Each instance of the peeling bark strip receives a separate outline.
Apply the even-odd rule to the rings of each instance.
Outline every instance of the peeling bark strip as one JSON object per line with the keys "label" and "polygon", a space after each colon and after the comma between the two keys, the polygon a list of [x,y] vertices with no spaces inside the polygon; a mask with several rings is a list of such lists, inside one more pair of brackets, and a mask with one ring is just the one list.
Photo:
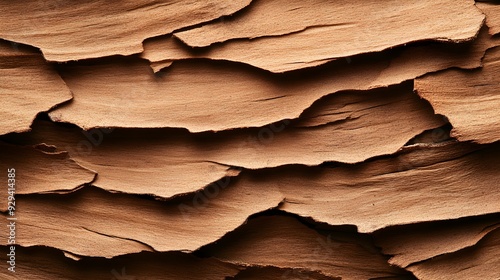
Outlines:
{"label": "peeling bark strip", "polygon": [[[125,194],[113,194],[91,187],[86,187],[73,193],[65,195],[52,194],[19,196],[15,199],[19,205],[17,213],[19,228],[25,229],[18,231],[17,240],[21,246],[49,246],[78,255],[108,257],[144,251],[193,251],[204,245],[215,241],[244,223],[248,216],[277,206],[284,199],[277,190],[273,192],[270,188],[262,189],[256,186],[232,188],[228,187],[220,191],[218,195],[198,204],[190,204],[194,196],[189,196],[170,202],[153,201]],[[185,210],[181,205],[188,205],[192,211]]]}
{"label": "peeling bark strip", "polygon": [[38,52],[16,44],[0,41],[0,96],[1,100],[0,117],[0,135],[12,132],[22,132],[30,130],[30,126],[33,120],[39,112],[46,111],[58,104],[70,100],[72,97],[71,93],[55,70],[46,63]]}
{"label": "peeling bark strip", "polygon": [[352,224],[357,226],[360,232],[371,232],[385,227],[434,220],[444,220],[500,212],[500,194],[496,189],[498,178],[500,146],[495,145],[473,152],[474,146],[459,144],[446,144],[433,147],[409,147],[396,157],[387,159],[381,159],[353,166],[347,166],[330,169],[326,168],[315,168],[284,171],[281,175],[276,172],[261,183],[270,186],[278,186],[286,199],[279,209],[334,225]]}
{"label": "peeling bark strip", "polygon": [[375,244],[382,249],[382,252],[387,255],[393,255],[389,263],[403,267],[442,255],[452,253],[474,245],[486,235],[492,231],[500,227],[500,214],[468,218],[447,221],[424,223],[386,228],[374,233]]}
{"label": "peeling bark strip", "polygon": [[479,38],[472,43],[454,47],[430,46],[406,48],[401,51],[355,59],[350,63],[342,63],[319,69],[303,75],[292,74],[281,76],[271,76],[240,65],[202,61],[182,62],[174,64],[169,71],[158,77],[152,74],[144,62],[133,59],[122,59],[106,63],[98,63],[91,65],[76,64],[62,68],[63,77],[75,96],[73,101],[53,111],[50,115],[53,120],[74,123],[86,129],[96,127],[183,127],[193,132],[213,130],[217,131],[241,127],[257,127],[283,120],[296,118],[317,99],[339,91],[352,90],[364,90],[398,84],[430,72],[453,67],[473,68],[478,67],[485,50],[500,43],[490,39],[486,29],[482,31]]}
{"label": "peeling bark strip", "polygon": [[246,224],[224,237],[215,244],[209,246],[205,249],[208,254],[227,262],[244,265],[273,266],[283,268],[296,268],[317,271],[329,277],[348,279],[368,279],[382,277],[396,276],[405,273],[400,270],[392,267],[387,263],[385,257],[377,251],[375,247],[359,235],[334,231],[324,235],[302,224],[295,218],[283,216],[271,216],[269,217],[260,217],[249,220]]}
{"label": "peeling bark strip", "polygon": [[[18,246],[16,250],[22,258],[18,265],[16,273],[10,273],[4,269],[0,270],[0,279],[15,279],[24,280],[28,279],[49,280],[58,279],[87,280],[91,279],[100,280],[152,280],[165,279],[188,280],[198,279],[221,280],[235,275],[240,271],[236,266],[218,261],[214,259],[201,259],[188,254],[175,252],[171,253],[140,253],[108,259],[92,258],[83,258],[78,261],[71,260],[65,257],[62,252],[51,248],[37,247],[26,248]],[[5,252],[7,247],[1,246],[0,251]]]}
{"label": "peeling bark strip", "polygon": [[487,25],[490,29],[490,34],[493,35],[500,33],[500,3],[476,3],[476,5],[485,15],[486,13],[486,23]]}
{"label": "peeling bark strip", "polygon": [[[0,169],[2,173],[2,177],[5,185],[7,182],[5,170],[12,168],[16,169],[16,180],[18,183],[15,191],[16,195],[23,194],[41,192],[47,192],[70,191],[86,183],[90,183],[94,179],[95,173],[80,166],[68,157],[67,153],[57,153],[51,154],[40,151],[30,147],[22,147],[4,144],[0,142]],[[7,189],[0,191],[1,211],[6,211],[7,207]]]}
{"label": "peeling bark strip", "polygon": [[414,273],[418,278],[423,280],[446,279],[497,279],[500,274],[500,266],[497,264],[500,259],[500,229],[496,229],[484,237],[478,244],[451,254],[444,255],[409,267],[408,269]]}
{"label": "peeling bark strip", "polygon": [[432,105],[437,113],[442,114],[447,116],[453,126],[452,135],[458,139],[464,141],[471,140],[480,143],[490,143],[500,140],[500,117],[499,113],[500,103],[500,95],[499,91],[500,77],[500,48],[497,47],[488,51],[483,61],[484,66],[481,70],[471,71],[450,70],[425,76],[416,80],[415,84],[415,88],[419,95],[428,100]]}
{"label": "peeling bark strip", "polygon": [[100,0],[88,0],[79,2],[78,4],[60,0],[50,0],[46,1],[34,0],[15,2],[4,0],[0,2],[2,14],[0,21],[0,38],[35,46],[41,49],[46,59],[52,61],[66,61],[115,55],[128,55],[142,52],[142,41],[147,38],[170,33],[175,30],[192,25],[215,19],[221,16],[232,14],[250,3],[250,0],[225,1],[221,0],[195,1],[183,1],[161,0],[152,2],[144,0],[136,1],[118,1],[111,2]]}
{"label": "peeling bark strip", "polygon": [[[483,22],[484,16],[474,5],[473,0],[449,0],[427,1],[412,0],[398,1],[332,1],[310,0],[306,1],[267,0],[253,2],[249,11],[228,24],[224,22],[175,34],[189,45],[196,46],[205,45],[234,38],[249,37],[265,37],[251,40],[233,40],[211,48],[205,57],[241,62],[274,72],[281,72],[318,65],[335,59],[383,50],[408,43],[424,40],[430,40],[459,42],[474,39]],[[281,18],[280,24],[276,24],[276,18]],[[279,36],[266,36],[290,33],[295,33]],[[174,57],[165,57],[165,59],[177,59]]]}

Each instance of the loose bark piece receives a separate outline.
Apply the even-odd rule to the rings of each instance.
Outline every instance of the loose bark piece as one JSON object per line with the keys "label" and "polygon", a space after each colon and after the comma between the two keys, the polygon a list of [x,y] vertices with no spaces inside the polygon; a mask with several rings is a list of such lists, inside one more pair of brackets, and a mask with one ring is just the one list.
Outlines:
{"label": "loose bark piece", "polygon": [[453,126],[452,135],[462,141],[466,141],[471,140],[480,143],[489,143],[494,142],[500,139],[500,117],[498,113],[498,108],[500,108],[500,95],[498,92],[498,85],[500,82],[500,48],[495,48],[488,51],[483,61],[484,65],[482,69],[474,71],[461,71],[455,69],[425,76],[416,80],[415,87],[419,95],[428,100],[432,105],[437,113],[447,116]]}
{"label": "loose bark piece", "polygon": [[155,62],[150,63],[150,65],[153,71],[156,73],[163,69],[168,67],[172,65],[173,63],[173,61],[167,60],[161,60],[163,61]]}
{"label": "loose bark piece", "polygon": [[271,266],[264,267],[250,267],[244,270],[239,273],[232,279],[237,280],[265,280],[288,279],[292,279],[323,280],[339,280],[342,278],[335,278],[329,277],[317,272],[303,270],[299,269],[287,268],[279,268]]}
{"label": "loose bark piece", "polygon": [[39,245],[52,247],[78,255],[108,257],[144,251],[193,251],[204,245],[215,241],[244,222],[249,215],[275,207],[282,201],[283,197],[277,190],[261,189],[257,186],[235,188],[223,186],[202,191],[175,201],[167,202],[148,200],[125,194],[113,194],[91,187],[86,187],[69,194],[26,195],[17,197],[16,201],[19,207],[16,212],[17,219],[16,226],[20,229],[16,234],[16,243],[22,246],[34,246]]}
{"label": "loose bark piece", "polygon": [[[7,183],[12,183],[15,195],[23,194],[43,192],[68,191],[72,190],[84,184],[89,183],[94,179],[95,173],[79,165],[69,158],[66,152],[48,154],[30,147],[23,147],[4,144],[0,142],[0,169],[3,171],[2,178],[6,185],[5,191],[0,193],[0,199],[5,202],[1,204],[1,211],[7,211],[7,196],[9,195],[7,189]],[[14,181],[8,181],[7,172],[10,169],[14,169],[15,176]]]}
{"label": "loose bark piece", "polygon": [[491,3],[476,3],[476,5],[485,15],[486,13],[486,23],[490,30],[490,34],[493,35],[500,33],[500,4],[498,3],[495,4]]}
{"label": "loose bark piece", "polygon": [[0,112],[0,135],[12,132],[21,132],[28,131],[33,120],[39,112],[46,111],[60,103],[70,100],[72,97],[71,93],[63,81],[54,69],[45,62],[40,53],[31,49],[16,44],[0,41],[0,95],[2,102]]}
{"label": "loose bark piece", "polygon": [[65,61],[116,55],[128,55],[142,52],[142,41],[147,38],[170,33],[177,29],[211,20],[221,16],[231,14],[248,5],[251,0],[225,1],[218,0],[198,1],[174,1],[170,0],[146,1],[132,1],[108,2],[100,0],[90,0],[82,1],[77,4],[58,0],[42,1],[30,0],[19,3],[13,3],[9,1],[0,1],[0,10],[4,11],[0,24],[0,38],[35,46],[41,49],[46,59],[52,61]]}
{"label": "loose bark piece", "polygon": [[384,254],[393,255],[389,263],[402,267],[406,267],[413,263],[420,262],[441,255],[454,252],[474,245],[486,235],[492,231],[500,227],[500,215],[490,215],[490,216],[459,219],[450,221],[436,222],[421,224],[408,225],[383,229],[374,233],[375,241],[376,245],[381,247]]}
{"label": "loose bark piece", "polygon": [[476,245],[472,247],[464,249],[454,253],[440,256],[424,262],[410,266],[408,269],[414,273],[418,278],[423,280],[448,279],[469,279],[473,280],[494,279],[498,279],[500,272],[500,266],[498,265],[500,260],[500,230],[496,229],[487,235]]}
{"label": "loose bark piece", "polygon": [[[86,280],[90,279],[134,280],[138,279],[145,280],[170,279],[189,280],[197,279],[220,280],[236,275],[239,271],[234,265],[223,263],[211,258],[200,259],[189,254],[175,252],[167,253],[140,253],[117,257],[111,259],[93,258],[82,258],[78,262],[67,258],[59,251],[51,248],[41,247],[26,247],[16,246],[15,250],[17,258],[15,274],[3,268],[0,273],[1,279],[18,279],[22,280],[29,279],[49,280],[58,279]],[[9,252],[9,247],[2,245],[1,249],[5,252]]]}
{"label": "loose bark piece", "polygon": [[315,231],[302,224],[295,217],[277,216],[265,216],[252,219],[235,231],[230,233],[216,243],[206,248],[206,252],[223,261],[244,265],[273,266],[283,268],[294,268],[310,270],[314,270],[331,277],[346,279],[369,279],[379,277],[395,276],[403,272],[390,266],[385,259],[374,247],[361,237],[351,233],[333,232],[326,236]]}
{"label": "loose bark piece", "polygon": [[328,66],[303,74],[292,74],[280,76],[271,76],[240,65],[204,61],[175,63],[168,71],[159,77],[152,74],[144,62],[132,59],[89,65],[75,65],[64,67],[62,71],[63,77],[76,97],[73,101],[50,113],[51,118],[56,121],[72,122],[86,129],[99,126],[128,127],[184,127],[193,132],[212,130],[216,131],[240,127],[258,127],[281,120],[296,118],[317,99],[329,94],[345,90],[363,90],[397,84],[433,71],[454,67],[472,68],[479,67],[484,50],[500,42],[490,39],[486,29],[482,31],[478,39],[471,43],[454,47],[438,45],[408,48],[401,51],[388,52],[383,55],[365,57],[346,62]]}
{"label": "loose bark piece", "polygon": [[500,212],[500,195],[495,189],[499,178],[498,174],[500,146],[495,145],[473,152],[474,146],[467,144],[443,144],[424,148],[416,146],[406,148],[396,158],[382,159],[353,166],[338,167],[331,169],[308,169],[290,170],[279,175],[272,173],[266,183],[271,186],[278,185],[286,198],[280,209],[334,225],[352,224],[357,226],[360,232],[370,232],[389,226],[428,221],[454,219],[462,217]]}
{"label": "loose bark piece", "polygon": [[[225,23],[220,23],[214,27],[208,25],[194,31],[188,31],[175,35],[190,45],[196,46],[205,45],[232,38],[257,37],[293,32],[302,29],[306,30],[283,36],[264,37],[251,40],[235,40],[210,48],[208,58],[242,62],[274,72],[281,72],[318,65],[336,59],[365,53],[376,52],[415,41],[428,40],[460,42],[474,39],[484,20],[484,16],[474,5],[474,0],[456,1],[450,0],[428,1],[407,0],[403,2],[357,1],[339,1],[331,2],[318,0],[296,1],[276,0],[272,1],[259,1],[235,23],[225,27]],[[283,18],[283,24],[276,24],[276,17]],[[218,32],[229,35],[220,36],[213,34]],[[217,26],[224,26],[223,31],[218,31]],[[195,39],[201,37],[209,40]],[[301,19],[312,19],[305,22]],[[240,35],[241,29],[246,30]],[[318,5],[321,11],[318,15]],[[380,36],[382,31],[385,36]]]}

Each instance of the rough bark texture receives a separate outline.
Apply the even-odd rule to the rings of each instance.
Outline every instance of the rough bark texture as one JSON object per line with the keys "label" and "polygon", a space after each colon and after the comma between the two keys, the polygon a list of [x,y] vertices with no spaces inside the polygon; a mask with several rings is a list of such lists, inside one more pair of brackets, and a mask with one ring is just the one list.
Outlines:
{"label": "rough bark texture", "polygon": [[500,280],[500,4],[494,1],[448,0],[329,1],[325,0],[194,0],[86,1],[38,0],[14,1],[0,0],[0,163],[2,233],[0,279],[192,280],[351,279],[381,280],[450,279]]}

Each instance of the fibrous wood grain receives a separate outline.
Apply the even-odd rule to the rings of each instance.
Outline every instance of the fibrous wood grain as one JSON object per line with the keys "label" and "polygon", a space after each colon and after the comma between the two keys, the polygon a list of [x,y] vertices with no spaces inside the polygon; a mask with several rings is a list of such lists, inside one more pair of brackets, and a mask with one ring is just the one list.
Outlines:
{"label": "fibrous wood grain", "polygon": [[12,132],[21,132],[28,131],[32,122],[39,112],[46,111],[59,104],[69,100],[73,97],[61,78],[53,68],[46,63],[38,52],[32,49],[17,44],[4,41],[0,41],[0,95],[2,102],[0,113],[0,135]]}
{"label": "fibrous wood grain", "polygon": [[63,61],[76,60],[114,55],[128,55],[142,52],[142,41],[147,38],[170,33],[175,30],[234,13],[249,4],[251,0],[223,1],[218,0],[198,1],[177,1],[169,0],[147,1],[130,1],[108,2],[100,0],[89,0],[72,3],[66,1],[56,0],[41,1],[35,0],[21,2],[1,1],[0,6],[3,15],[0,21],[0,38],[35,46],[41,49],[46,59],[53,61]]}
{"label": "fibrous wood grain", "polygon": [[480,143],[490,143],[500,140],[500,117],[498,113],[498,108],[500,108],[500,96],[498,93],[498,86],[500,82],[500,75],[497,74],[500,70],[500,48],[495,48],[488,51],[483,61],[484,67],[474,71],[462,71],[454,69],[433,74],[417,79],[415,83],[415,88],[419,95],[428,100],[432,105],[436,112],[447,116],[453,126],[452,135],[458,139],[464,141],[471,140]]}

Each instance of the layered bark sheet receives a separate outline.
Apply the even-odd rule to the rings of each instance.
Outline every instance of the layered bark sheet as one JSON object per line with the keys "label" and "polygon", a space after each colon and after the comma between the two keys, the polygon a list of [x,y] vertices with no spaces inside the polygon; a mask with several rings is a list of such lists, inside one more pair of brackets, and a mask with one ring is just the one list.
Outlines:
{"label": "layered bark sheet", "polygon": [[334,95],[311,107],[297,120],[280,122],[260,128],[194,135],[181,130],[161,129],[123,130],[95,129],[87,131],[59,126],[46,122],[37,122],[28,137],[10,137],[13,143],[21,141],[28,145],[45,143],[56,146],[60,151],[67,151],[80,165],[99,173],[94,185],[113,191],[148,194],[166,198],[200,189],[220,179],[237,175],[240,168],[255,169],[295,164],[316,165],[326,162],[336,162],[357,163],[372,157],[394,153],[417,134],[446,124],[444,119],[432,113],[432,108],[411,91],[411,82],[398,86],[364,92],[345,92]]}
{"label": "layered bark sheet", "polygon": [[307,73],[272,76],[241,65],[203,61],[175,63],[166,73],[156,76],[151,73],[144,62],[136,59],[90,63],[90,65],[71,65],[63,68],[62,75],[75,97],[73,101],[51,112],[51,118],[55,121],[71,122],[87,129],[94,127],[183,127],[193,132],[230,129],[240,127],[258,127],[285,119],[298,118],[302,112],[321,97],[334,93],[347,90],[365,90],[399,84],[427,73],[452,67],[471,68],[479,67],[485,50],[499,44],[498,39],[491,39],[485,28],[473,43],[456,46],[435,45],[414,47],[339,63],[317,69]]}
{"label": "layered bark sheet", "polygon": [[4,41],[0,41],[0,94],[2,102],[2,110],[0,110],[0,135],[15,132],[21,132],[28,131],[32,122],[38,113],[43,111],[47,111],[58,104],[62,103],[71,99],[72,95],[62,79],[52,67],[48,65],[39,52],[28,47]]}
{"label": "layered bark sheet", "polygon": [[[411,0],[393,2],[367,1],[294,1],[275,0],[271,1],[255,1],[248,10],[234,21],[225,21],[175,34],[190,46],[205,46],[216,42],[239,38],[250,38],[261,37],[251,40],[232,40],[210,49],[204,57],[241,62],[274,72],[281,72],[319,65],[335,59],[384,50],[396,46],[423,40],[449,41],[456,42],[471,40],[475,37],[484,19],[484,15],[475,7],[473,1],[459,1],[445,0],[424,2]],[[165,59],[177,59],[174,57],[165,57]],[[276,18],[281,19],[279,25]],[[415,29],[415,22],[419,23]]]}
{"label": "layered bark sheet", "polygon": [[248,0],[228,1],[123,1],[118,3],[92,0],[77,3],[29,0],[20,4],[0,0],[0,99],[0,167],[4,184],[11,187],[0,194],[7,238],[1,243],[2,257],[1,279],[99,279],[111,280],[166,279],[489,279],[499,280],[500,196],[498,190],[500,163],[499,105],[500,49],[498,3],[467,0],[403,1]]}
{"label": "layered bark sheet", "polygon": [[0,8],[3,15],[0,21],[0,38],[35,46],[41,49],[46,59],[52,61],[63,61],[76,60],[114,55],[128,55],[141,52],[143,39],[170,33],[175,30],[207,21],[235,12],[249,4],[251,0],[223,1],[219,0],[197,1],[175,1],[171,0],[149,1],[122,1],[111,4],[101,0],[88,0],[74,3],[58,0],[41,1],[36,0],[22,2],[0,1]]}

